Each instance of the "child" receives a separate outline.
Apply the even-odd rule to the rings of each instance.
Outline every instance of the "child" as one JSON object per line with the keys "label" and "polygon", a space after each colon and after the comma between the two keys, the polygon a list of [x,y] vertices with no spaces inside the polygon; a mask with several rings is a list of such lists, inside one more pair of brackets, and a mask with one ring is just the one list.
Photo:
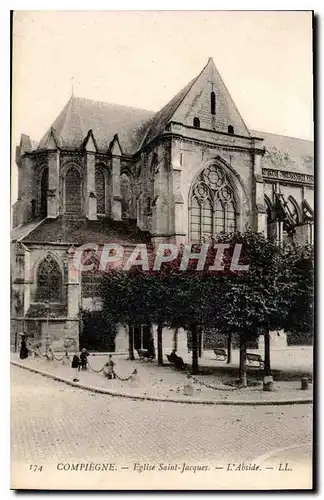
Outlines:
{"label": "child", "polygon": [[89,354],[84,347],[80,354],[80,363],[82,371],[87,369],[87,358],[89,355]]}
{"label": "child", "polygon": [[116,378],[116,375],[114,371],[114,363],[112,360],[112,355],[109,355],[109,359],[107,363],[105,365],[105,370],[104,372],[107,378],[109,379]]}

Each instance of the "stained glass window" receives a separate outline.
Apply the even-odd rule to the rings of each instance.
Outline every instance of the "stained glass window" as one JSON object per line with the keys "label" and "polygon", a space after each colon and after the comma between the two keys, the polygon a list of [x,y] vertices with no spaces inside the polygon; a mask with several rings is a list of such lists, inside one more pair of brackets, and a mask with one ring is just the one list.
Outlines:
{"label": "stained glass window", "polygon": [[40,187],[40,217],[42,218],[47,216],[47,202],[48,182],[48,170],[46,167],[43,171],[41,178]]}
{"label": "stained glass window", "polygon": [[97,213],[100,214],[105,214],[105,178],[104,173],[101,166],[96,166],[95,171],[95,184],[96,188],[97,204]]}
{"label": "stained glass window", "polygon": [[122,218],[130,218],[130,208],[131,196],[130,181],[129,176],[124,173],[123,173],[120,178],[120,184],[121,194],[122,202],[121,200],[122,210]]}
{"label": "stained glass window", "polygon": [[192,190],[190,202],[190,237],[191,241],[204,241],[208,242],[212,237],[221,232],[229,233],[236,230],[236,214],[233,190],[224,170],[219,165],[211,165],[200,174]]}
{"label": "stained glass window", "polygon": [[82,294],[82,298],[94,298],[100,296],[100,288],[102,277],[100,270],[100,256],[92,251],[84,252],[82,262],[83,266],[88,266],[92,265],[92,269],[81,272]]}
{"label": "stained glass window", "polygon": [[65,179],[65,209],[66,213],[75,214],[81,214],[81,178],[79,172],[76,168],[72,167],[67,171]]}
{"label": "stained glass window", "polygon": [[62,298],[62,276],[60,268],[58,264],[54,258],[49,255],[41,262],[38,268],[37,273],[37,278],[36,301],[39,302],[61,302]]}

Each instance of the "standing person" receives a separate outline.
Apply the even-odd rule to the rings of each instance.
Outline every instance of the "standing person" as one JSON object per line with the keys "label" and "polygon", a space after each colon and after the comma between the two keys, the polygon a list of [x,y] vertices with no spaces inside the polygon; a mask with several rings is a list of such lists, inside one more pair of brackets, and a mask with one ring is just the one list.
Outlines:
{"label": "standing person", "polygon": [[73,357],[71,365],[71,368],[78,369],[79,372],[80,368],[80,361],[79,356],[75,354]]}
{"label": "standing person", "polygon": [[75,374],[73,380],[74,382],[78,382],[79,380],[77,377],[78,371],[80,371],[80,359],[78,355],[76,353],[73,357],[71,365],[71,368],[75,370]]}
{"label": "standing person", "polygon": [[22,334],[20,350],[20,359],[26,359],[28,356],[28,350],[26,340],[26,335],[24,334]]}
{"label": "standing person", "polygon": [[105,365],[105,374],[108,379],[115,379],[116,377],[116,375],[114,371],[114,363],[112,359],[112,355],[109,355],[109,359],[108,361]]}
{"label": "standing person", "polygon": [[154,359],[155,359],[155,355],[154,342],[153,338],[151,338],[149,344],[148,343],[147,354],[148,356],[153,358]]}

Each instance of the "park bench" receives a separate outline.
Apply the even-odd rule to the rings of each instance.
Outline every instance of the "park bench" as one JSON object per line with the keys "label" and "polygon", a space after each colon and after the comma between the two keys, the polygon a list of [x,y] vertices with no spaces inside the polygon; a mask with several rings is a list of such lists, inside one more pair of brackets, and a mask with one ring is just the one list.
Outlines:
{"label": "park bench", "polygon": [[227,358],[227,353],[225,349],[217,348],[213,350],[215,351],[214,352],[217,360],[222,361],[226,360]]}
{"label": "park bench", "polygon": [[154,358],[155,360],[155,353],[149,351],[145,349],[137,349],[137,352],[141,361],[152,361]]}
{"label": "park bench", "polygon": [[182,358],[175,354],[171,357],[170,355],[166,355],[167,358],[170,364],[175,366],[176,368],[180,370],[185,368],[185,364]]}
{"label": "park bench", "polygon": [[253,353],[248,353],[247,351],[246,356],[247,364],[251,366],[252,366],[260,368],[264,366],[264,362],[261,356],[261,355]]}

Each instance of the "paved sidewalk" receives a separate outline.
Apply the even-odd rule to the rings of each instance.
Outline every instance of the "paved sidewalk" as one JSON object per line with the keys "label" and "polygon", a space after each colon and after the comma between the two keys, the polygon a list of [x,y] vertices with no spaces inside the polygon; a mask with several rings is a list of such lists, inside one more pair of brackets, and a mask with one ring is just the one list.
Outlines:
{"label": "paved sidewalk", "polygon": [[[128,360],[126,355],[114,356],[116,373],[122,378],[126,378],[136,369],[138,373],[126,381],[116,379],[110,380],[106,379],[102,373],[95,373],[91,370],[78,372],[70,367],[70,363],[59,361],[48,361],[43,358],[29,358],[21,361],[18,354],[11,354],[11,362],[24,368],[29,369],[81,388],[112,395],[140,399],[150,399],[160,401],[168,401],[186,403],[252,405],[311,403],[313,398],[312,383],[307,390],[300,390],[300,378],[288,381],[275,380],[275,390],[271,392],[263,392],[262,381],[256,386],[243,389],[238,389],[228,386],[225,381],[234,380],[235,367],[229,366],[226,373],[226,366],[222,366],[222,375],[212,373],[204,375],[200,374],[194,379],[192,396],[184,395],[184,387],[187,382],[187,372],[179,372],[169,365],[159,366],[156,362],[142,362],[138,360],[132,361]],[[90,355],[88,359],[91,366],[94,370],[99,370],[108,359],[108,355]],[[201,366],[208,368],[208,363],[201,362]],[[72,382],[76,375],[79,380],[78,382]],[[62,353],[56,357],[62,357]],[[262,378],[260,372],[258,378]]]}

